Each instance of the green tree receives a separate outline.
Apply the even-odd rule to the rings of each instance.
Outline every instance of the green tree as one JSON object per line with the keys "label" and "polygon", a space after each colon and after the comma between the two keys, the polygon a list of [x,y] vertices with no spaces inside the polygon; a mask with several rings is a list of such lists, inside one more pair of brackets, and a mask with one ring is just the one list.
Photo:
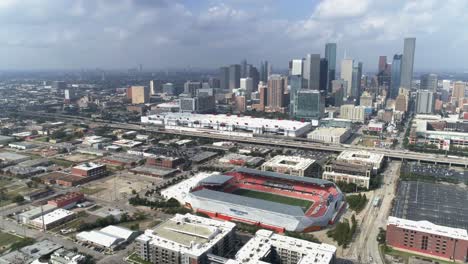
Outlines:
{"label": "green tree", "polygon": [[18,194],[19,195],[17,195],[13,198],[13,202],[17,203],[18,204],[22,203],[25,200],[23,196]]}

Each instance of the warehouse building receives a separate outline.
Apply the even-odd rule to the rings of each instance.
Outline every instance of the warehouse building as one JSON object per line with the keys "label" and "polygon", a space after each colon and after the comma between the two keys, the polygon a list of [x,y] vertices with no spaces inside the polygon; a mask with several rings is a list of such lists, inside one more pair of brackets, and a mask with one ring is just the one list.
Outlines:
{"label": "warehouse building", "polygon": [[120,245],[121,245],[132,240],[136,237],[137,233],[136,232],[120,226],[110,225],[106,227],[99,230],[86,231],[78,233],[76,236],[77,240],[88,243],[101,248],[114,249]]}
{"label": "warehouse building", "polygon": [[68,209],[73,207],[78,203],[84,200],[84,194],[80,192],[70,192],[63,195],[58,196],[53,199],[49,200],[48,203],[50,205],[56,206],[56,207]]}
{"label": "warehouse building", "polygon": [[166,114],[145,116],[141,117],[142,124],[151,124],[164,126],[167,129],[181,130],[185,131],[218,133],[241,136],[266,135],[280,135],[288,137],[298,137],[304,135],[312,129],[311,122],[303,122],[287,120],[276,120],[260,118],[256,118],[248,116],[220,115],[204,114],[178,113],[164,113]]}
{"label": "warehouse building", "polygon": [[137,244],[136,251],[141,258],[152,263],[169,263],[174,264],[191,263],[208,264],[208,255],[213,254],[223,257],[234,247],[235,235],[235,224],[231,222],[215,220],[188,214],[183,215],[177,214],[174,217],[164,222],[152,229],[147,230],[136,239]]}
{"label": "warehouse building", "polygon": [[319,127],[313,131],[308,134],[307,133],[307,138],[311,140],[316,141],[327,143],[336,144],[344,143],[351,135],[351,130],[347,128],[343,128],[323,127]]}
{"label": "warehouse building", "polygon": [[105,165],[89,162],[73,167],[71,171],[72,174],[83,177],[91,177],[95,178],[105,176],[107,172],[106,167]]}
{"label": "warehouse building", "polygon": [[16,217],[17,221],[22,223],[25,224],[29,224],[31,220],[32,220],[50,212],[54,211],[57,207],[53,205],[46,204],[46,205],[34,207],[29,210],[16,215]]}
{"label": "warehouse building", "polygon": [[313,159],[298,157],[300,156],[288,156],[278,155],[264,163],[261,167],[262,171],[271,171],[279,173],[289,174],[290,175],[303,177],[306,176],[313,176],[314,172],[318,170],[318,166]]}
{"label": "warehouse building", "polygon": [[75,213],[74,212],[59,208],[49,213],[40,216],[30,221],[30,224],[39,229],[46,230],[50,229],[66,222],[70,220],[75,217]]}

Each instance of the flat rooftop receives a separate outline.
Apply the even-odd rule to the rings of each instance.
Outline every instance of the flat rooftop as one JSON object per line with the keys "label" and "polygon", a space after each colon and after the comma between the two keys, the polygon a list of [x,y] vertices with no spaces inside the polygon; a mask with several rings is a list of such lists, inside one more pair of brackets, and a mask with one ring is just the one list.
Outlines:
{"label": "flat rooftop", "polygon": [[346,133],[349,129],[345,128],[343,128],[337,127],[339,128],[331,127],[320,127],[316,129],[308,134],[307,136],[319,135],[334,136],[341,136]]}
{"label": "flat rooftop", "polygon": [[0,160],[11,161],[15,161],[29,159],[29,157],[24,155],[19,154],[12,152],[0,152]]}
{"label": "flat rooftop", "polygon": [[287,167],[296,170],[304,170],[310,167],[315,161],[315,160],[307,158],[303,158],[298,156],[288,156],[278,155],[264,163],[262,166],[273,167]]}
{"label": "flat rooftop", "polygon": [[81,164],[72,168],[82,170],[86,171],[94,169],[101,167],[105,166],[104,165],[91,162],[86,163],[82,164]]}
{"label": "flat rooftop", "polygon": [[416,221],[399,218],[390,216],[388,219],[387,225],[394,225],[400,228],[437,235],[448,237],[456,239],[468,240],[468,235],[467,230],[459,228],[453,228],[434,224],[428,221]]}
{"label": "flat rooftop", "polygon": [[376,164],[380,164],[382,161],[384,157],[384,155],[367,151],[359,150],[346,150],[340,153],[340,154],[337,158],[337,160],[341,160],[351,162],[360,162]]}

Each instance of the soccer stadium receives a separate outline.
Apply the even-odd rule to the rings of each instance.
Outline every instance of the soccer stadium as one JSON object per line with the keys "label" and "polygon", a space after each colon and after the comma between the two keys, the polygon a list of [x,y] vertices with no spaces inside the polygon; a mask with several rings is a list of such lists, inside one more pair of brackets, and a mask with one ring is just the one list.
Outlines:
{"label": "soccer stadium", "polygon": [[334,183],[321,179],[293,176],[267,171],[262,171],[245,168],[238,168],[222,175],[218,174],[204,174],[196,176],[162,191],[162,195],[166,198],[175,198],[181,203],[197,212],[201,212],[213,218],[250,224],[274,230],[278,232],[290,231],[307,232],[321,229],[335,222],[341,211],[345,207],[344,196]]}

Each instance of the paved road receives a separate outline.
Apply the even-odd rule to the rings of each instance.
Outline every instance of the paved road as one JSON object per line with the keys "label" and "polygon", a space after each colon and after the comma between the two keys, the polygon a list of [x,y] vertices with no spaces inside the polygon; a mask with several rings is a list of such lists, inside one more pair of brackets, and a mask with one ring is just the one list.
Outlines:
{"label": "paved road", "polygon": [[208,130],[201,132],[193,132],[178,130],[162,130],[153,126],[144,126],[137,124],[122,123],[116,122],[112,122],[105,120],[94,120],[90,118],[78,117],[64,115],[43,113],[31,112],[24,111],[17,113],[29,116],[38,116],[43,117],[45,116],[59,120],[72,121],[100,125],[104,124],[113,128],[151,132],[165,133],[169,134],[208,138],[248,143],[280,146],[285,147],[294,147],[302,149],[321,150],[335,152],[340,152],[349,148],[370,151],[382,154],[389,158],[402,160],[402,159],[418,161],[424,161],[434,163],[441,163],[459,166],[468,167],[468,159],[460,157],[446,157],[443,155],[429,154],[397,149],[393,150],[374,148],[362,146],[353,146],[342,144],[338,145],[305,141],[297,141],[289,138],[244,137],[232,136],[218,133],[213,130]]}
{"label": "paved road", "polygon": [[[357,258],[359,263],[380,264],[384,264],[384,263],[379,253],[378,243],[376,239],[379,232],[379,228],[386,228],[386,222],[391,210],[391,205],[395,194],[395,190],[398,179],[399,171],[401,164],[400,162],[391,162],[384,173],[382,173],[383,181],[382,187],[374,191],[374,194],[369,198],[369,202],[365,210],[363,219],[359,226],[359,231],[349,251],[348,257],[356,259]],[[373,199],[377,197],[381,198],[380,206],[376,207],[373,206]]]}

